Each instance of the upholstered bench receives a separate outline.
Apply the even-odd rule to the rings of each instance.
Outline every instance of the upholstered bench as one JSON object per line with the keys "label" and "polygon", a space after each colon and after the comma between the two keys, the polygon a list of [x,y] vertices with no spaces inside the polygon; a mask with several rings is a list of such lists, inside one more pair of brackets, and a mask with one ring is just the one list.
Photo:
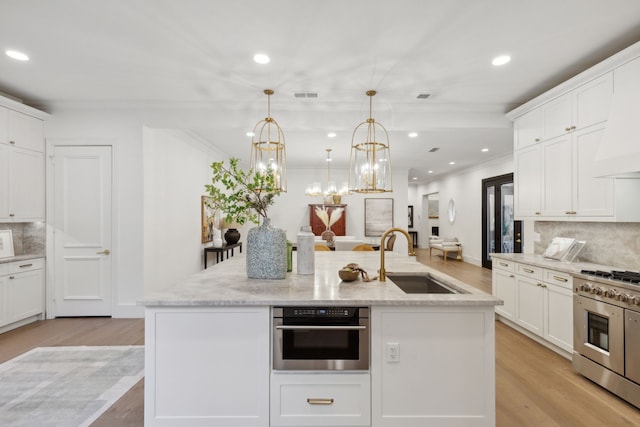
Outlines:
{"label": "upholstered bench", "polygon": [[453,252],[457,253],[456,259],[462,261],[462,245],[456,237],[452,239],[436,239],[430,240],[429,244],[430,256],[432,256],[432,252],[434,249],[442,252],[443,254],[444,262],[446,262],[448,253]]}

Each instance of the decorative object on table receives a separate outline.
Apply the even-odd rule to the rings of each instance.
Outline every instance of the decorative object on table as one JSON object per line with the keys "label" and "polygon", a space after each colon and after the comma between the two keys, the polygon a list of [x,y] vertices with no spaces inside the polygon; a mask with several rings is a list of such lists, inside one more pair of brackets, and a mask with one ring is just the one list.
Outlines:
{"label": "decorative object on table", "polygon": [[208,196],[201,196],[201,243],[207,243],[213,241],[214,230],[219,226],[218,215],[218,210],[213,199]]}
{"label": "decorative object on table", "polygon": [[410,205],[408,207],[408,228],[413,228],[413,207],[414,206]]}
{"label": "decorative object on table", "polygon": [[389,138],[386,129],[372,117],[372,98],[376,95],[376,91],[370,90],[365,93],[369,98],[369,118],[356,127],[352,137],[349,172],[349,191],[361,193],[375,193],[392,192],[392,180]]}
{"label": "decorative object on table", "polygon": [[326,241],[328,245],[332,245],[335,237],[335,233],[331,230],[331,226],[335,224],[339,220],[342,215],[343,209],[339,208],[334,209],[329,213],[326,207],[316,207],[316,215],[326,227],[325,231],[322,231],[321,238]]}
{"label": "decorative object on table", "polygon": [[333,231],[336,236],[346,236],[346,224],[347,204],[309,204],[309,224],[312,228],[312,232],[317,236],[321,236],[322,232],[326,230],[326,227],[316,213],[316,208],[325,208],[329,216],[333,210],[340,208],[342,209],[342,213],[339,219],[331,227],[331,231]]}
{"label": "decorative object on table", "polygon": [[301,275],[307,275],[314,274],[315,270],[315,236],[311,231],[311,226],[302,226],[299,233],[297,235],[297,273]]}
{"label": "decorative object on table", "polygon": [[259,224],[262,217],[262,224],[249,230],[246,245],[246,270],[248,278],[265,279],[282,279],[286,278],[287,259],[286,232],[282,229],[271,227],[267,216],[269,207],[274,203],[276,197],[281,193],[274,171],[269,168],[265,170],[251,170],[247,172],[238,167],[238,158],[230,158],[228,168],[222,162],[212,162],[211,167],[213,172],[212,183],[205,186],[209,194],[226,214],[224,220],[228,222],[235,222],[242,225],[248,221]]}
{"label": "decorative object on table", "polygon": [[372,237],[378,237],[382,235],[382,233],[393,226],[393,199],[389,198],[367,198],[364,200],[365,206],[365,236]]}
{"label": "decorative object on table", "polygon": [[370,278],[367,272],[363,269],[356,263],[349,263],[338,271],[338,274],[341,279],[346,282],[357,280],[358,276],[361,275],[364,282],[368,282],[373,281],[378,279],[377,275],[371,278]]}
{"label": "decorative object on table", "polygon": [[238,229],[240,225],[233,221],[229,222],[223,219],[222,224],[222,228],[228,230],[224,234],[224,239],[227,244],[233,244],[237,243],[240,239],[241,235]]}
{"label": "decorative object on table", "polygon": [[286,169],[286,154],[284,133],[276,121],[270,114],[270,96],[276,93],[271,89],[266,89],[262,92],[267,95],[267,118],[260,121],[255,125],[253,132],[251,148],[251,161],[250,168],[252,171],[264,173],[268,170],[273,174],[273,186],[280,192],[287,192]]}
{"label": "decorative object on table", "polygon": [[15,256],[14,250],[12,234],[12,230],[0,230],[0,258],[11,257]]}
{"label": "decorative object on table", "polygon": [[213,235],[213,242],[212,246],[217,248],[221,248],[223,246],[223,242],[220,229],[215,229]]}
{"label": "decorative object on table", "polygon": [[311,184],[307,185],[305,193],[308,196],[322,196],[325,204],[341,204],[341,196],[349,194],[348,187],[348,183],[343,183],[339,189],[331,178],[331,172],[330,165],[332,161],[330,153],[333,150],[329,148],[325,150],[327,153],[326,161],[327,165],[327,185],[325,190],[323,191],[320,182],[314,182]]}
{"label": "decorative object on table", "polygon": [[543,254],[543,257],[568,262],[572,262],[587,242],[584,241],[578,241],[577,239],[561,237],[554,237],[549,245]]}

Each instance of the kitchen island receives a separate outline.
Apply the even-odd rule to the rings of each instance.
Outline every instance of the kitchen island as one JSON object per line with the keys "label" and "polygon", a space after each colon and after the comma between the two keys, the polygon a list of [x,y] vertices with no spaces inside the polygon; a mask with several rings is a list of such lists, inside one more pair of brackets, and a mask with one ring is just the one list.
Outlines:
{"label": "kitchen island", "polygon": [[[166,290],[147,295],[144,300],[146,324],[145,426],[395,426],[491,426],[495,424],[495,357],[494,306],[502,303],[499,299],[418,263],[415,258],[390,252],[385,255],[387,272],[430,273],[459,294],[406,294],[388,277],[386,282],[341,282],[336,272],[347,263],[354,262],[375,277],[381,257],[375,252],[315,253],[315,275],[302,276],[292,272],[283,280],[259,280],[246,278],[244,256],[239,256],[194,275]],[[314,307],[366,307],[370,309],[370,370],[364,371],[273,371],[272,366],[272,308],[285,306]],[[326,398],[329,393],[332,404],[309,405],[309,398]]]}

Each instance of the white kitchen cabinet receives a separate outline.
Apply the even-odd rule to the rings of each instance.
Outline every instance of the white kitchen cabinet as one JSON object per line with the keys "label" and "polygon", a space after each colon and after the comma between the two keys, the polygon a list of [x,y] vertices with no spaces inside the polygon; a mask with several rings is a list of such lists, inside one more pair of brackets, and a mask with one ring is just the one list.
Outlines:
{"label": "white kitchen cabinet", "polygon": [[40,152],[44,152],[44,131],[43,122],[41,119],[13,110],[8,110],[8,143],[17,147]]}
{"label": "white kitchen cabinet", "polygon": [[[569,274],[554,270],[498,258],[493,259],[493,282],[492,287],[494,296],[502,293],[515,301],[513,309],[503,312],[496,305],[496,312],[503,321],[521,328],[542,339],[541,343],[552,343],[551,348],[558,348],[565,351],[564,356],[570,355],[573,350],[573,301],[572,278]],[[513,271],[513,277],[509,282],[506,278]],[[508,289],[509,284],[513,285],[512,290]]]}
{"label": "white kitchen cabinet", "polygon": [[309,426],[371,426],[371,413],[370,376],[369,372],[359,373],[285,373],[279,372],[271,374],[271,427],[279,427],[292,426],[296,427]]}
{"label": "white kitchen cabinet", "polygon": [[514,149],[519,150],[536,144],[543,140],[542,112],[540,108],[536,108],[517,118],[514,122]]}
{"label": "white kitchen cabinet", "polygon": [[609,72],[588,82],[542,105],[541,111],[543,126],[543,140],[548,140],[607,120],[611,101],[613,94],[613,72]]}
{"label": "white kitchen cabinet", "polygon": [[374,306],[371,311],[372,319],[371,336],[372,427],[486,426],[494,426],[495,367],[494,326],[495,313],[493,307],[393,306]]}
{"label": "white kitchen cabinet", "polygon": [[205,308],[147,308],[145,316],[145,426],[178,426],[263,427],[269,425],[270,336],[271,324],[269,307],[222,307]]}
{"label": "white kitchen cabinet", "polygon": [[44,221],[45,213],[45,178],[44,153],[25,149],[9,145],[0,144],[0,222],[21,222]]}
{"label": "white kitchen cabinet", "polygon": [[563,349],[569,353],[573,352],[573,300],[572,277],[567,274],[545,269],[544,274],[543,286],[544,294],[544,322],[543,337],[548,341]]}
{"label": "white kitchen cabinet", "polygon": [[515,320],[516,296],[515,275],[514,273],[515,263],[505,260],[493,258],[492,263],[492,294],[497,297],[503,300],[503,305],[497,305],[495,308],[496,313],[510,320]]}
{"label": "white kitchen cabinet", "polygon": [[516,218],[538,218],[541,214],[541,200],[542,172],[541,167],[542,163],[541,156],[542,154],[541,145],[534,145],[515,152],[514,189],[514,195],[515,201],[514,212]]}
{"label": "white kitchen cabinet", "polygon": [[553,216],[557,217],[571,215],[572,187],[573,164],[572,155],[572,140],[570,134],[566,134],[545,142],[542,146],[542,163],[541,168],[543,176],[542,181],[542,216]]}
{"label": "white kitchen cabinet", "polygon": [[7,108],[0,106],[0,144],[9,144],[9,127],[8,123],[9,111]]}
{"label": "white kitchen cabinet", "polygon": [[41,317],[44,311],[44,258],[25,261],[6,263],[0,271],[0,327],[2,332],[35,320]]}

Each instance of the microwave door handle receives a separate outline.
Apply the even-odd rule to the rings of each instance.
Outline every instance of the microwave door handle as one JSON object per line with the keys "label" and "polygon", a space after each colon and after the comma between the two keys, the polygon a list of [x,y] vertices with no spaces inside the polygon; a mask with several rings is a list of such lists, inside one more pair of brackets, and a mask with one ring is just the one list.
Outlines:
{"label": "microwave door handle", "polygon": [[366,329],[366,326],[315,326],[293,325],[278,325],[274,328],[281,330],[362,330]]}

